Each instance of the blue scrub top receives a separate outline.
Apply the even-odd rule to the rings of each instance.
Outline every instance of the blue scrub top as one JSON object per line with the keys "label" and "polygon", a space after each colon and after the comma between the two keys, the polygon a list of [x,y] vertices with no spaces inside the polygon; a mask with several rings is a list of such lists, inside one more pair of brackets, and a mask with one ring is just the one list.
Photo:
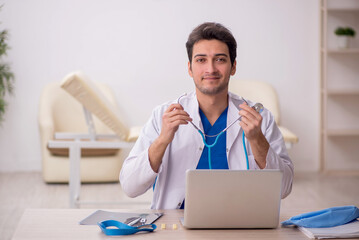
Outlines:
{"label": "blue scrub top", "polygon": [[[229,169],[228,164],[226,150],[226,132],[224,132],[219,138],[215,146],[211,147],[211,161],[212,169]],[[227,123],[227,119],[228,107],[227,107],[216,121],[213,126],[212,126],[207,118],[200,108],[199,111],[203,127],[205,134],[210,135],[215,135],[219,133],[226,128]],[[208,149],[205,145],[202,154],[197,166],[197,169],[209,169],[208,156]],[[207,144],[210,145],[214,143],[216,137],[205,137]],[[184,200],[180,208],[180,209],[184,209],[185,202]]]}
{"label": "blue scrub top", "polygon": [[[211,147],[211,161],[212,169],[229,169],[228,164],[226,150],[226,132],[224,132],[219,138],[215,146]],[[205,134],[210,135],[215,135],[219,133],[226,128],[227,122],[227,118],[228,106],[222,113],[216,121],[213,126],[212,126],[203,112],[200,108],[199,111]],[[205,146],[198,164],[196,169],[209,169],[208,156],[208,148]],[[207,144],[210,145],[214,143],[216,137],[205,137]]]}

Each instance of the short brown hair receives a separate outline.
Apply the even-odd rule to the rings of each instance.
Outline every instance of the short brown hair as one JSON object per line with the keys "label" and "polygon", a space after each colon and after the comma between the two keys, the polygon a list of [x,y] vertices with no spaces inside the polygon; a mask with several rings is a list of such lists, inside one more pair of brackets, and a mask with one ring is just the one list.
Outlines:
{"label": "short brown hair", "polygon": [[225,43],[228,47],[230,56],[232,66],[236,58],[237,52],[236,54],[237,45],[236,41],[231,32],[227,28],[222,25],[218,23],[212,22],[205,22],[194,29],[189,36],[186,44],[187,52],[190,63],[192,63],[192,58],[193,48],[194,44],[201,40],[205,39],[206,40],[210,40],[215,39]]}

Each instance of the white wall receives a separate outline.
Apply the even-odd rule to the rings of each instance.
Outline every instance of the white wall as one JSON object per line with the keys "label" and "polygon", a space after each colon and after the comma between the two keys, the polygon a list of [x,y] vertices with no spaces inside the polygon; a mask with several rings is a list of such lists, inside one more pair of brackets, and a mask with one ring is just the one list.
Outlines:
{"label": "white wall", "polygon": [[71,71],[81,69],[94,80],[105,82],[115,90],[121,110],[126,114],[127,125],[143,125],[154,107],[162,102],[177,98],[181,93],[191,91],[194,87],[187,71],[187,59],[185,45],[188,35],[193,28],[204,21],[214,21],[222,23],[233,31],[238,43],[238,69],[234,78],[263,80],[273,84],[279,94],[281,106],[282,124],[296,133],[301,141],[289,152],[297,170],[318,170],[319,152],[319,2],[311,0],[226,0],[222,1],[210,0],[139,0],[131,1],[109,0],[26,0],[0,1],[5,4],[0,14],[1,28],[10,29],[10,44],[12,48],[7,57],[16,76],[15,96],[8,99],[9,107],[0,131],[0,171],[41,170],[41,163],[37,117],[39,97],[43,86],[47,83],[60,80]]}

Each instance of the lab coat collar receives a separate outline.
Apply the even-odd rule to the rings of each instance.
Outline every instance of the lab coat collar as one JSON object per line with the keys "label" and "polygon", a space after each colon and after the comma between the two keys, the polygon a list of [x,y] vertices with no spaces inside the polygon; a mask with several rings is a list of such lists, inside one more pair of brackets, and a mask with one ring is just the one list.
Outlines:
{"label": "lab coat collar", "polygon": [[199,113],[199,105],[196,94],[195,92],[190,92],[192,93],[188,94],[188,98],[185,99],[189,101],[185,103],[187,105],[183,107],[185,108],[185,109],[192,119],[192,122],[203,131],[203,127]]}
{"label": "lab coat collar", "polygon": [[[229,92],[228,95],[228,106],[227,121],[227,125],[228,127],[230,123],[231,124],[239,118],[239,105],[243,100],[239,97]],[[228,159],[228,154],[234,142],[239,135],[240,129],[241,131],[241,126],[239,125],[239,121],[238,121],[230,127],[227,131],[226,138],[227,136],[227,157]]]}
{"label": "lab coat collar", "polygon": [[[185,111],[189,114],[192,119],[193,124],[194,124],[203,131],[203,127],[199,113],[199,106],[197,98],[195,92],[192,92],[182,99],[184,100],[179,103],[183,106]],[[190,169],[196,169],[199,160],[201,155],[204,148],[204,144],[201,136],[195,128],[189,124],[188,124],[187,128],[191,129],[192,133],[192,137],[197,150],[195,154],[195,161],[191,162],[191,166]]]}

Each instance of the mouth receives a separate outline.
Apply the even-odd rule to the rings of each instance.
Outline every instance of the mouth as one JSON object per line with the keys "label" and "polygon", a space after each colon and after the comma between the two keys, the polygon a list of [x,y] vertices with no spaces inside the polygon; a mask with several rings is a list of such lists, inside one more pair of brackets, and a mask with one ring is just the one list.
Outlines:
{"label": "mouth", "polygon": [[202,77],[202,80],[206,80],[213,81],[221,79],[220,78],[220,76],[206,76]]}

